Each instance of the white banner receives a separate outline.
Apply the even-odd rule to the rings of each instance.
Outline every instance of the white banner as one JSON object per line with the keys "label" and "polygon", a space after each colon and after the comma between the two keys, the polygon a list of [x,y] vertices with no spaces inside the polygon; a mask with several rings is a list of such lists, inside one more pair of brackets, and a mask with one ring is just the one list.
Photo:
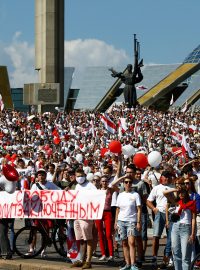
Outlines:
{"label": "white banner", "polygon": [[28,218],[35,219],[39,218],[52,219],[87,219],[92,220],[101,219],[102,217],[105,201],[105,191],[96,190],[74,191],[76,190],[63,191],[47,190],[33,191],[28,190],[24,191],[17,191],[12,194],[2,191],[0,193],[0,218]]}

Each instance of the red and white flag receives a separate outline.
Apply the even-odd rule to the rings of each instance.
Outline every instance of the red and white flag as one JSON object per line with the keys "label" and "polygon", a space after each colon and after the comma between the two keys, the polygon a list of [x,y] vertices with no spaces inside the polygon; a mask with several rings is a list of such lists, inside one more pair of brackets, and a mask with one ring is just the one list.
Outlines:
{"label": "red and white flag", "polygon": [[96,137],[96,133],[94,127],[94,123],[93,118],[90,122],[90,128],[91,126],[90,130],[92,135],[92,137]]}
{"label": "red and white flag", "polygon": [[147,90],[148,88],[147,87],[143,85],[140,85],[135,88],[138,90]]}
{"label": "red and white flag", "polygon": [[175,140],[179,142],[180,144],[182,141],[182,135],[174,130],[172,128],[171,131],[169,135]]}
{"label": "red and white flag", "polygon": [[194,158],[194,156],[192,152],[188,143],[187,143],[185,135],[183,133],[182,138],[181,146],[182,148],[182,153],[185,158],[186,155],[186,153],[187,151],[190,158]]}
{"label": "red and white flag", "polygon": [[0,96],[0,109],[2,112],[4,108],[4,104],[1,93]]}
{"label": "red and white flag", "polygon": [[117,127],[114,122],[110,119],[108,115],[105,114],[103,115],[104,114],[100,115],[100,118],[102,122],[103,123],[106,130],[111,133],[114,134],[116,133]]}
{"label": "red and white flag", "polygon": [[136,120],[134,128],[134,136],[137,138],[139,136],[140,132],[140,127],[137,120]]}

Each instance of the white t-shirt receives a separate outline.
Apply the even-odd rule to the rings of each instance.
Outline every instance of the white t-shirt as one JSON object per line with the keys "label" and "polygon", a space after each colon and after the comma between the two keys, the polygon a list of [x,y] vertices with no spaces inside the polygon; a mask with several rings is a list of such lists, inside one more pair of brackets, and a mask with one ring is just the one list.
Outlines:
{"label": "white t-shirt", "polygon": [[118,195],[117,200],[116,207],[118,207],[120,209],[118,217],[118,220],[123,221],[137,222],[137,206],[141,206],[141,200],[139,194],[135,192],[126,192],[124,191]]}
{"label": "white t-shirt", "polygon": [[165,213],[166,211],[167,199],[163,194],[164,191],[169,189],[171,188],[162,184],[158,184],[160,185],[155,186],[151,191],[147,199],[148,200],[152,202],[155,200],[156,200],[156,207],[160,212]]}
{"label": "white t-shirt", "polygon": [[[40,185],[42,189],[47,190],[61,190],[61,188],[60,188],[52,182],[46,181],[46,183],[44,184],[39,183],[39,185]],[[36,191],[36,190],[40,190],[36,184],[37,183],[34,183],[31,188],[31,190]]]}
{"label": "white t-shirt", "polygon": [[[180,223],[185,224],[191,224],[192,216],[192,214],[190,210],[188,209],[184,209],[186,210],[182,210],[180,217]],[[177,207],[175,212],[178,213],[179,207]]]}
{"label": "white t-shirt", "polygon": [[98,189],[91,183],[92,182],[86,181],[82,184],[77,184],[75,188],[75,190],[91,190],[96,189],[94,190]]}

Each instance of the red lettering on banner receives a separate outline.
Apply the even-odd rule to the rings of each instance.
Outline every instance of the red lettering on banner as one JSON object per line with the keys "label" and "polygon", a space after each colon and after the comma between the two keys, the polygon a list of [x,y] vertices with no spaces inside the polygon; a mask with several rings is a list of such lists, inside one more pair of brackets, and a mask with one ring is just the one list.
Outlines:
{"label": "red lettering on banner", "polygon": [[72,202],[75,200],[76,200],[77,196],[79,192],[78,190],[76,193],[73,193],[69,191],[67,191],[67,195],[68,194],[73,198],[69,201]]}
{"label": "red lettering on banner", "polygon": [[95,213],[97,218],[98,216],[99,211],[100,209],[100,204],[97,205],[96,208],[94,206],[92,202],[90,204],[91,209],[90,218],[94,218],[94,215]]}
{"label": "red lettering on banner", "polygon": [[86,211],[80,203],[79,210],[79,218],[82,219],[87,219],[86,216]]}
{"label": "red lettering on banner", "polygon": [[64,204],[62,203],[57,203],[56,207],[57,205],[56,211],[56,215],[58,219],[60,218],[64,218],[63,212],[63,208]]}
{"label": "red lettering on banner", "polygon": [[[59,201],[59,192],[57,192],[51,191],[50,198],[52,203],[55,203]],[[54,197],[55,195],[55,199]]]}
{"label": "red lettering on banner", "polygon": [[17,191],[16,196],[16,201],[19,203],[21,203],[23,198],[22,195],[23,194],[22,191]]}
{"label": "red lettering on banner", "polygon": [[40,199],[43,203],[44,202],[48,201],[48,196],[47,195],[49,194],[49,190],[41,190],[40,193]]}

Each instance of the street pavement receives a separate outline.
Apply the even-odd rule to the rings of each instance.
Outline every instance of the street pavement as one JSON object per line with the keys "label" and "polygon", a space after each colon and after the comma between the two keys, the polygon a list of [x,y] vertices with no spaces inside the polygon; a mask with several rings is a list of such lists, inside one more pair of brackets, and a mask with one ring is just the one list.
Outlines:
{"label": "street pavement", "polygon": [[[70,268],[71,263],[66,262],[66,259],[57,254],[55,250],[51,247],[47,249],[48,258],[43,259],[39,256],[33,259],[23,259],[14,254],[13,259],[11,260],[6,260],[0,259],[0,270],[8,270],[6,269],[15,270],[65,270]],[[123,258],[122,251],[120,248],[120,258],[115,260],[111,265],[106,262],[100,262],[97,257],[92,259],[92,265],[93,269],[105,269],[103,270],[119,269],[123,262]],[[152,229],[148,229],[148,233],[149,237],[147,250],[145,258],[145,263],[143,263],[142,269],[146,270],[153,269],[151,264],[152,244]],[[165,237],[160,240],[160,246],[158,260],[158,264],[162,262],[163,253],[166,240]],[[21,221],[16,221],[15,227],[16,231],[18,227],[21,226]],[[100,252],[98,248],[97,253],[100,257]]]}

